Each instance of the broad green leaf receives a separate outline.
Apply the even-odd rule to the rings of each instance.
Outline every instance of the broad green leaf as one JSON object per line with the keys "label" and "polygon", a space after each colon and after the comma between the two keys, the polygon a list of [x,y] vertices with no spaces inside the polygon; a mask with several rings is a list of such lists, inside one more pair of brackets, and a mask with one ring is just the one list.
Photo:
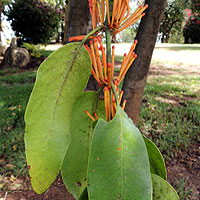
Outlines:
{"label": "broad green leaf", "polygon": [[132,121],[120,107],[118,107],[116,115],[114,119],[108,123],[101,119],[98,122],[94,131],[91,147],[89,158],[88,175],[88,195],[90,200],[118,200],[122,199],[141,200],[152,200],[152,188],[149,159],[144,141],[140,132],[134,125]]}
{"label": "broad green leaf", "polygon": [[55,179],[61,168],[63,161],[65,155],[70,142],[70,124],[73,104],[77,98],[84,89],[88,80],[91,68],[91,61],[88,53],[84,47],[79,48],[79,43],[72,43],[62,47],[49,56],[47,60],[43,62],[38,71],[35,85],[32,92],[25,115],[26,128],[25,132],[25,142],[27,162],[30,170],[29,171],[33,188],[39,194],[44,192],[51,184]]}
{"label": "broad green leaf", "polygon": [[88,195],[87,186],[81,195],[78,200],[88,200]]}
{"label": "broad green leaf", "polygon": [[99,95],[95,92],[84,92],[77,100],[74,106],[72,115],[71,130],[71,142],[68,150],[65,157],[62,168],[62,176],[67,189],[71,193],[72,193],[75,198],[78,199],[86,187],[87,186],[86,179],[89,151],[89,145],[91,137],[93,131],[92,126],[92,120],[86,115],[85,111],[88,110],[90,114],[97,112],[98,117],[104,117],[105,115],[104,102],[97,99]]}
{"label": "broad green leaf", "polygon": [[152,178],[153,192],[153,200],[179,200],[179,198],[176,192],[172,186],[170,184],[160,177],[156,175],[152,174]]}
{"label": "broad green leaf", "polygon": [[153,142],[145,137],[146,136],[143,136],[144,142],[145,142],[148,154],[150,163],[150,169],[152,174],[154,174],[158,175],[164,179],[166,180],[167,179],[167,175],[166,170],[165,163],[163,158],[162,155],[159,150]]}

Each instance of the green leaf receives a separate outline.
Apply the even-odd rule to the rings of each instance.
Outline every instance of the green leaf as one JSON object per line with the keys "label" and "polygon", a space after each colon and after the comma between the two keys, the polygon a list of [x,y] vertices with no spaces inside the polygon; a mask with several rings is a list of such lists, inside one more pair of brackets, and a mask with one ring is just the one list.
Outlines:
{"label": "green leaf", "polygon": [[153,200],[179,200],[179,198],[176,192],[172,186],[163,179],[160,177],[156,175],[152,174],[153,193]]}
{"label": "green leaf", "polygon": [[108,123],[101,119],[98,122],[94,131],[89,158],[88,175],[88,195],[90,200],[109,200],[120,199],[143,200],[152,200],[152,188],[149,159],[144,141],[140,132],[134,125],[132,121],[120,107],[118,107],[116,115],[114,119]]}
{"label": "green leaf", "polygon": [[73,110],[71,126],[71,142],[68,150],[65,157],[62,168],[62,176],[66,187],[70,193],[72,193],[75,198],[78,199],[86,187],[87,185],[86,178],[88,162],[89,150],[89,145],[93,131],[92,125],[92,121],[86,114],[85,112],[87,109],[92,116],[94,112],[97,112],[98,117],[105,117],[104,101],[98,101],[98,93],[94,92],[84,92],[77,100],[74,106]]}
{"label": "green leaf", "polygon": [[72,108],[75,101],[80,94],[84,89],[87,83],[90,73],[91,67],[91,63],[89,55],[85,48],[79,46],[79,43],[72,43],[62,47],[48,57],[48,59],[43,62],[38,71],[35,85],[30,98],[25,115],[26,128],[25,141],[27,163],[29,167],[29,172],[33,189],[39,194],[44,192],[51,184],[55,179],[61,169],[62,163],[70,142],[70,127]]}
{"label": "green leaf", "polygon": [[166,180],[167,178],[167,174],[164,160],[162,156],[162,155],[159,150],[153,142],[145,137],[146,136],[143,136],[144,142],[145,142],[148,154],[150,163],[150,169],[152,174],[154,174],[158,175],[164,179]]}
{"label": "green leaf", "polygon": [[78,200],[88,200],[88,195],[87,186],[81,195]]}

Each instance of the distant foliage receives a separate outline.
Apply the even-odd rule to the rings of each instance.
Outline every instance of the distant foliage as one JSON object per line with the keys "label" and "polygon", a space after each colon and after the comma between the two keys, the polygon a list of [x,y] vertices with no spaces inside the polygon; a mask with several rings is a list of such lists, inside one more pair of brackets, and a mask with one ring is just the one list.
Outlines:
{"label": "distant foliage", "polygon": [[200,43],[200,9],[200,0],[193,0],[190,5],[190,9],[186,9],[187,15],[186,22],[183,30],[183,34],[185,38],[185,43]]}
{"label": "distant foliage", "polygon": [[117,38],[117,42],[132,43],[134,42],[134,37],[135,39],[136,34],[133,29],[129,28],[125,30],[120,33],[119,34]]}
{"label": "distant foliage", "polygon": [[62,18],[62,11],[54,6],[46,2],[39,0],[16,0],[16,1],[9,4],[9,8],[7,12],[6,10],[6,15],[8,16],[8,20],[11,20],[11,25],[13,29],[16,33],[16,36],[23,40],[23,41],[35,44],[42,43],[42,44],[47,43],[48,43],[55,34],[59,26],[60,22]]}
{"label": "distant foliage", "polygon": [[200,0],[193,0],[191,3],[191,8],[193,13],[200,13]]}
{"label": "distant foliage", "polygon": [[169,1],[165,11],[164,14],[163,19],[160,26],[160,31],[162,34],[162,42],[167,43],[169,42],[170,37],[172,37],[174,35],[182,35],[182,24],[184,20],[184,9],[182,8],[182,4],[178,3],[180,2],[175,0],[173,1]]}
{"label": "distant foliage", "polygon": [[187,22],[186,23],[185,28],[184,26],[183,34],[185,38],[185,43],[200,43],[200,16],[198,15],[193,15],[195,16],[190,16]]}
{"label": "distant foliage", "polygon": [[35,58],[40,58],[42,56],[42,52],[41,52],[40,48],[35,45],[33,45],[29,43],[22,43],[24,44],[20,46],[28,50],[31,56]]}

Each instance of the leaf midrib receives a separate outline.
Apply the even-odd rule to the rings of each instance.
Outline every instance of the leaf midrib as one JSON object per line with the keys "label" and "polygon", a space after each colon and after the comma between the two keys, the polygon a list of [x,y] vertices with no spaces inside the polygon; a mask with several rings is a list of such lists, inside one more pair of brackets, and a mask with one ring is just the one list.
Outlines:
{"label": "leaf midrib", "polygon": [[[65,84],[69,73],[73,66],[76,60],[76,58],[80,49],[81,49],[81,46],[79,46],[74,49],[75,50],[75,54],[73,55],[71,63],[69,68],[66,69],[66,72],[63,80],[58,91],[56,100],[53,102],[55,102],[54,105],[52,112],[51,118],[50,121],[52,122],[53,121],[53,117],[54,117],[56,111],[56,107],[58,104],[59,99],[60,97]],[[46,141],[46,144],[48,144],[50,136],[50,132],[53,130],[52,126],[53,124],[51,122],[51,125],[50,127],[49,125],[48,133]],[[44,154],[46,158],[46,156],[48,151],[48,149],[47,145],[44,146],[46,146]],[[63,160],[60,165],[61,167],[62,165]]]}

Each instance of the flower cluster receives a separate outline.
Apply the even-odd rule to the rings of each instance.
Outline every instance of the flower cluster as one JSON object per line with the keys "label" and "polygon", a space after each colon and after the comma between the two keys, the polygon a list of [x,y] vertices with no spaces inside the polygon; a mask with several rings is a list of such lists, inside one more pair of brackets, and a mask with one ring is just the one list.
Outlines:
{"label": "flower cluster", "polygon": [[[102,33],[99,34],[96,30],[110,32],[112,36],[113,36],[127,28],[140,19],[145,15],[144,11],[149,5],[140,5],[133,14],[130,14],[129,0],[113,0],[111,9],[109,4],[109,0],[89,0],[89,5],[90,11],[92,18],[92,24],[95,34],[89,37],[89,45],[84,45],[90,56],[92,63],[92,67],[91,72],[94,77],[98,83],[100,87],[102,87],[104,91],[104,98],[105,106],[106,120],[109,121],[115,116],[117,107],[122,102],[123,91],[120,91],[119,86],[126,74],[128,70],[134,61],[138,56],[133,52],[138,42],[136,39],[133,44],[128,54],[124,54],[123,60],[121,66],[119,74],[116,78],[114,75],[114,70],[115,60],[114,62],[115,46],[112,47],[112,53],[108,50],[108,55],[106,55],[106,50],[102,43],[101,38]],[[85,39],[85,35],[80,36],[74,36],[68,39],[70,41],[77,41]],[[86,113],[92,120],[98,119],[97,113],[94,113],[94,118],[87,110]],[[126,104],[126,100],[124,100],[122,104],[122,109],[124,109]],[[112,10],[112,12],[109,11]],[[109,59],[106,58],[109,57]]]}
{"label": "flower cluster", "polygon": [[[134,13],[130,15],[130,13],[129,0],[113,0],[113,5],[112,12],[110,12],[110,7],[109,2],[110,1],[106,0],[106,2],[103,0],[88,0],[89,2],[89,6],[92,19],[92,23],[93,29],[94,29],[101,26],[103,27],[107,27],[111,31],[112,35],[115,35],[120,32],[127,28],[143,17],[145,15],[144,11],[148,8],[148,5],[141,5],[136,9]],[[84,35],[80,36],[76,37],[76,36],[69,38],[69,42],[73,41],[77,41],[80,40],[86,36]]]}
{"label": "flower cluster", "polygon": [[109,1],[107,0],[105,5],[104,0],[89,0],[90,14],[91,12],[93,29],[94,29],[98,26],[105,26],[105,18],[106,20],[105,13],[105,8],[107,12],[107,22],[109,27],[113,34],[116,34],[127,28],[143,17],[145,15],[144,11],[148,6],[149,5],[142,6],[141,4],[131,16],[130,13],[129,0],[113,0],[113,8],[111,14],[110,12],[110,8]]}
{"label": "flower cluster", "polygon": [[[135,42],[134,42],[128,54],[124,54],[123,61],[121,65],[120,71],[118,76],[114,78],[114,68],[115,62],[114,60],[115,48],[116,47],[112,46],[112,56],[111,63],[108,63],[106,57],[105,48],[102,43],[101,41],[101,37],[99,36],[95,38],[88,43],[91,45],[85,45],[85,47],[90,55],[90,56],[92,63],[92,67],[91,72],[94,77],[98,83],[100,87],[104,88],[104,97],[106,113],[106,120],[108,121],[114,117],[116,112],[116,106],[117,106],[115,97],[113,92],[111,88],[113,83],[118,96],[118,100],[119,104],[121,103],[122,95],[123,95],[123,91],[119,92],[119,88],[118,87],[131,65],[137,57],[137,56],[134,52],[134,50],[138,42],[136,39]],[[123,103],[122,108],[124,109],[126,103],[126,99]],[[102,57],[101,59],[100,55],[101,53]]]}

